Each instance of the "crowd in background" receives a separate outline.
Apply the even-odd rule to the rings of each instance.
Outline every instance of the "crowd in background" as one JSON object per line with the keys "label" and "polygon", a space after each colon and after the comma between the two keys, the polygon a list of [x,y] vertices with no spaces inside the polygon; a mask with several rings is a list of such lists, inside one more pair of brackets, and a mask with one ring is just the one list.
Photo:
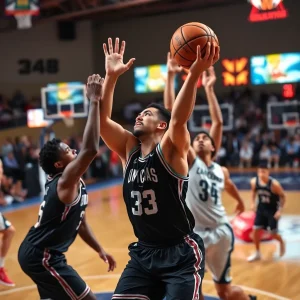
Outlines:
{"label": "crowd in background", "polygon": [[[270,168],[288,167],[298,167],[300,159],[300,136],[295,128],[288,130],[269,130],[267,126],[266,103],[271,102],[283,101],[279,95],[262,93],[255,93],[247,89],[242,92],[233,91],[229,94],[222,97],[218,96],[219,102],[232,104],[234,108],[234,122],[232,131],[224,132],[222,146],[217,155],[217,161],[222,165],[241,168],[257,166],[260,160],[267,160]],[[43,189],[37,184],[41,170],[38,163],[39,150],[44,141],[40,140],[37,145],[27,136],[13,138],[7,137],[5,141],[0,147],[0,157],[2,161],[4,173],[1,184],[0,195],[0,205],[8,205],[14,202],[21,202],[27,198],[40,195]],[[18,126],[26,124],[26,109],[40,107],[40,101],[34,98],[28,102],[19,90],[9,99],[0,95],[0,128],[4,129],[7,127]],[[110,151],[101,139],[98,154],[85,175],[85,179],[104,180],[109,178],[122,176],[122,171],[119,159],[116,154]],[[149,103],[133,100],[125,106],[122,112],[123,123],[128,125],[128,130],[132,129],[136,115]],[[82,135],[78,135],[62,140],[79,152],[81,147]],[[206,104],[206,100],[199,96],[196,104]],[[42,134],[50,136],[51,128],[49,128]],[[158,98],[154,101],[162,104],[162,98]]]}
{"label": "crowd in background", "polygon": [[[18,137],[14,140],[8,137],[1,146],[0,164],[2,162],[1,168],[3,172],[0,188],[0,206],[4,206],[18,202],[22,202],[28,198],[39,196],[43,193],[42,181],[40,176],[46,176],[39,166],[39,156],[40,146],[32,142],[30,138],[26,136]],[[84,180],[91,182],[99,181],[122,176],[122,172],[120,162],[116,154],[110,151],[101,139],[100,141],[100,147],[97,155],[87,171],[84,175]],[[72,148],[79,152],[81,147],[82,136],[75,136],[61,140]]]}

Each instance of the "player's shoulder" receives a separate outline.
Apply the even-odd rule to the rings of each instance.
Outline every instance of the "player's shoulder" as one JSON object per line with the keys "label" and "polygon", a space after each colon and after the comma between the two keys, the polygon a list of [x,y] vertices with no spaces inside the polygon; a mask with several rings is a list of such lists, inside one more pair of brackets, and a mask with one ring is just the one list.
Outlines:
{"label": "player's shoulder", "polygon": [[272,177],[270,177],[270,185],[273,186],[281,186],[280,182],[278,182],[280,181]]}
{"label": "player's shoulder", "polygon": [[257,176],[255,176],[250,179],[250,184],[252,185],[256,185],[257,181]]}

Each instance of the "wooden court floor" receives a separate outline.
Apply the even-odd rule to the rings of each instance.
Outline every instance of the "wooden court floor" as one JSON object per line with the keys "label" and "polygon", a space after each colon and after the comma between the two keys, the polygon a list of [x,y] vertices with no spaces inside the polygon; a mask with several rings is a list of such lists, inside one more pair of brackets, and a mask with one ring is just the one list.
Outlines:
{"label": "wooden court floor", "polygon": [[[95,252],[86,245],[78,238],[72,246],[66,256],[68,261],[87,282],[94,292],[113,291],[120,275],[128,260],[128,254],[127,247],[129,243],[135,241],[131,226],[128,219],[122,197],[121,184],[113,187],[100,190],[96,190],[89,193],[89,205],[87,211],[87,219],[91,225],[95,234],[107,251],[114,255],[117,261],[117,269],[112,273],[107,273],[107,267],[100,259]],[[292,254],[292,259],[287,258],[277,259],[275,255],[278,247],[272,242],[262,244],[263,256],[262,261],[249,264],[246,259],[253,249],[253,244],[236,244],[232,262],[232,269],[233,283],[244,286],[247,292],[257,295],[259,300],[272,299],[300,299],[300,236],[294,236],[287,246]],[[28,300],[39,299],[37,291],[33,283],[21,270],[17,261],[17,254],[18,248],[29,228],[36,222],[38,213],[38,204],[24,209],[4,214],[13,223],[17,231],[9,254],[6,260],[6,267],[10,276],[16,283],[15,288],[0,287],[0,299],[11,300]],[[284,214],[298,217],[300,227],[300,192],[287,192],[287,203]],[[206,273],[203,283],[204,293],[208,295],[216,295],[210,274]],[[224,193],[223,201],[229,216],[234,210],[234,201]],[[246,191],[241,191],[243,198],[249,208],[250,193]]]}

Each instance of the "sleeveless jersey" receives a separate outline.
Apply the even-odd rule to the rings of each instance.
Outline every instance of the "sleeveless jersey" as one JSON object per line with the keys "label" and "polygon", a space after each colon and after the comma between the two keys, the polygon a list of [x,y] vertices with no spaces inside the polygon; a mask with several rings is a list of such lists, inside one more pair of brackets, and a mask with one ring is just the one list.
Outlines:
{"label": "sleeveless jersey", "polygon": [[38,221],[30,230],[25,238],[26,241],[33,245],[43,249],[47,249],[51,251],[56,251],[61,253],[66,252],[77,236],[78,230],[84,215],[88,203],[88,199],[85,183],[81,180],[77,198],[71,203],[67,205],[60,201],[57,192],[57,184],[61,174],[58,174],[48,180],[45,185],[45,195],[39,211]]}
{"label": "sleeveless jersey", "polygon": [[255,191],[257,196],[256,200],[257,206],[257,210],[264,211],[269,211],[273,213],[278,210],[280,202],[280,198],[278,194],[273,193],[271,188],[273,180],[275,180],[271,177],[269,177],[269,179],[268,183],[264,185],[260,183],[260,181],[258,177],[256,177]]}
{"label": "sleeveless jersey", "polygon": [[214,228],[221,224],[228,223],[225,209],[222,203],[221,193],[224,188],[224,174],[220,165],[213,162],[209,168],[198,156],[189,171],[189,176],[190,178],[186,201],[188,206],[193,214],[195,219],[195,230],[203,230],[206,228]]}
{"label": "sleeveless jersey", "polygon": [[139,241],[151,244],[167,244],[175,242],[175,240],[180,240],[186,235],[192,232],[194,227],[194,219],[185,202],[186,193],[188,185],[188,177],[181,176],[175,173],[167,163],[164,157],[159,143],[146,157],[141,158],[141,148],[139,147],[130,155],[125,168],[123,190],[123,195],[129,218],[133,227],[135,234]]}

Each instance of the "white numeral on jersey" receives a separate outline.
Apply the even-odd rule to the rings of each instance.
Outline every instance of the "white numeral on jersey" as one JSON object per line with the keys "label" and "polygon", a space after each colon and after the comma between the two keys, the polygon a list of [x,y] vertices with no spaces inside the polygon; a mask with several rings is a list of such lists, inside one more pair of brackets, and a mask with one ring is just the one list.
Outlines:
{"label": "white numeral on jersey", "polygon": [[148,200],[148,204],[152,206],[152,208],[147,208],[149,207],[144,208],[144,212],[148,215],[156,214],[158,212],[158,208],[156,203],[156,199],[155,192],[152,190],[146,190],[142,192],[142,194],[138,191],[131,191],[131,197],[135,199],[136,199],[135,205],[136,206],[132,208],[132,213],[135,215],[141,216],[143,213],[142,201],[144,200]]}
{"label": "white numeral on jersey", "polygon": [[82,222],[83,218],[85,214],[85,211],[82,211],[80,215],[80,221],[76,229],[77,230],[78,230]]}
{"label": "white numeral on jersey", "polygon": [[43,201],[40,206],[38,216],[38,222],[33,226],[36,228],[40,226],[41,221],[43,213],[43,209],[46,203],[46,201]]}

